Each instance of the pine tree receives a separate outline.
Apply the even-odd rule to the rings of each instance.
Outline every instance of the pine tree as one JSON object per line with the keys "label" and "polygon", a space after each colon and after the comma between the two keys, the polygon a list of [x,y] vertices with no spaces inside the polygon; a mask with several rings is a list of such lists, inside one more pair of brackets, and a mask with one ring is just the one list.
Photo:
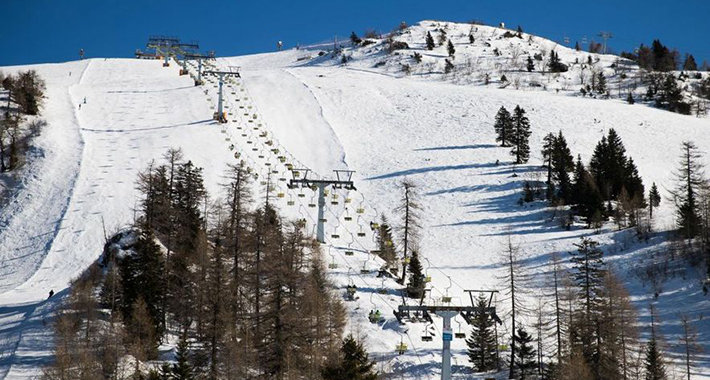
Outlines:
{"label": "pine tree", "polygon": [[496,368],[497,353],[495,332],[494,331],[494,322],[490,315],[482,310],[488,307],[488,301],[484,294],[480,294],[477,300],[476,305],[479,309],[474,313],[470,337],[466,341],[468,348],[468,354],[469,360],[473,365],[477,372],[484,372]]}
{"label": "pine tree", "polygon": [[596,87],[596,92],[600,94],[605,94],[607,91],[606,77],[604,75],[602,71],[600,71],[597,76]]}
{"label": "pine tree", "polygon": [[475,41],[475,36],[474,38],[473,34],[469,34],[469,40],[470,44],[473,44]]}
{"label": "pine tree", "polygon": [[698,67],[695,59],[693,55],[691,54],[686,54],[685,56],[685,60],[683,66],[683,70],[686,71],[697,71]]}
{"label": "pine tree", "polygon": [[656,329],[656,315],[654,307],[651,305],[651,338],[648,342],[645,351],[644,365],[645,369],[645,380],[667,380],[668,378],[666,371],[665,362],[661,349],[659,346],[659,335]]}
{"label": "pine tree", "polygon": [[552,160],[554,151],[554,147],[556,136],[552,133],[548,133],[543,139],[543,145],[541,153],[543,158],[543,167],[547,167],[547,181],[546,179],[547,189],[546,197],[549,201],[553,197],[554,193],[554,187],[552,181]]}
{"label": "pine tree", "polygon": [[170,378],[173,380],[195,380],[194,370],[189,360],[189,351],[187,338],[184,334],[183,336],[178,344],[176,352],[176,363],[173,364],[170,373]]}
{"label": "pine tree", "polygon": [[560,131],[553,144],[551,164],[552,168],[552,179],[556,184],[558,191],[558,196],[568,204],[573,200],[572,183],[568,173],[574,171],[575,165],[574,159],[563,135],[561,131]]}
{"label": "pine tree", "polygon": [[444,70],[445,74],[449,74],[450,73],[454,70],[454,66],[452,62],[448,59],[445,59],[445,65]]}
{"label": "pine tree", "polygon": [[426,44],[427,50],[433,50],[435,46],[434,40],[430,33],[431,32],[427,32],[426,39]]}
{"label": "pine tree", "polygon": [[378,254],[381,259],[385,261],[386,266],[391,269],[397,267],[397,262],[396,249],[394,243],[394,239],[392,234],[392,230],[386,216],[382,214],[377,233],[377,244],[379,252]]}
{"label": "pine tree", "polygon": [[700,161],[702,156],[693,142],[687,141],[682,143],[682,154],[679,168],[675,175],[678,183],[676,188],[672,193],[676,206],[677,220],[677,224],[679,231],[684,237],[689,238],[695,237],[699,231],[700,221],[698,213],[698,203],[696,198],[700,192],[701,187],[705,181],[703,177],[703,166]]}
{"label": "pine tree", "polygon": [[533,61],[532,57],[528,56],[527,61],[527,71],[530,72],[534,71],[535,67],[534,61]]}
{"label": "pine tree", "polygon": [[355,45],[358,45],[362,42],[361,37],[360,39],[354,31],[352,32],[351,33],[350,38],[351,42]]}
{"label": "pine tree", "polygon": [[449,57],[454,57],[456,51],[454,46],[451,40],[448,41],[447,49]]}
{"label": "pine tree", "polygon": [[525,111],[520,106],[516,106],[512,119],[513,131],[511,142],[514,144],[510,154],[515,157],[515,164],[523,164],[528,162],[530,153],[529,140],[531,133],[529,120],[525,115]]}
{"label": "pine tree", "polygon": [[409,297],[418,299],[423,297],[424,290],[425,284],[424,280],[423,269],[419,256],[418,252],[416,250],[412,250],[412,254],[408,265],[409,273],[409,282],[407,288],[407,290]]}
{"label": "pine tree", "polygon": [[328,365],[323,369],[322,374],[323,380],[377,380],[378,376],[377,372],[372,371],[375,363],[369,360],[368,355],[363,346],[354,339],[352,335],[348,335],[344,340],[340,352],[342,356],[340,362]]}
{"label": "pine tree", "polygon": [[536,357],[536,352],[532,346],[533,337],[525,331],[524,327],[520,327],[514,335],[514,339],[518,348],[515,353],[517,356],[516,367],[518,378],[520,380],[524,380],[533,378],[537,368]]}
{"label": "pine tree", "polygon": [[[420,208],[417,199],[416,187],[413,182],[406,180],[400,183],[404,191],[399,206],[394,210],[401,216],[401,225],[399,229],[402,242],[403,254],[403,260],[405,264],[408,260],[410,249],[416,242],[420,228],[419,214]],[[404,284],[406,278],[407,268],[406,264],[403,267],[400,283]]]}
{"label": "pine tree", "polygon": [[501,147],[508,147],[512,139],[513,127],[512,118],[510,114],[504,106],[501,106],[496,116],[494,126],[497,136],[496,141],[501,143]]}
{"label": "pine tree", "polygon": [[661,201],[661,197],[659,192],[656,186],[655,182],[654,182],[649,193],[649,207],[650,217],[653,218],[653,210],[659,206]]}
{"label": "pine tree", "polygon": [[447,33],[445,29],[441,29],[438,38],[438,45],[440,46],[444,45],[447,41],[448,37],[447,38]]}
{"label": "pine tree", "polygon": [[579,52],[581,49],[578,41],[576,41],[575,44],[575,50]]}
{"label": "pine tree", "polygon": [[572,192],[571,200],[574,205],[574,210],[587,221],[588,227],[592,226],[595,214],[603,210],[603,199],[591,174],[586,169],[579,156],[578,158],[574,173],[574,182],[572,186]]}
{"label": "pine tree", "polygon": [[601,339],[598,330],[600,304],[603,296],[603,282],[606,271],[603,259],[603,252],[598,246],[598,242],[585,237],[582,237],[580,243],[576,244],[577,250],[570,252],[573,267],[572,278],[578,289],[578,294],[583,307],[576,319],[577,326],[571,328],[572,336],[571,340],[581,351],[588,363],[592,363],[592,358],[599,353],[598,343]]}
{"label": "pine tree", "polygon": [[629,92],[627,96],[627,103],[632,105],[635,104],[635,100],[633,96],[632,92]]}

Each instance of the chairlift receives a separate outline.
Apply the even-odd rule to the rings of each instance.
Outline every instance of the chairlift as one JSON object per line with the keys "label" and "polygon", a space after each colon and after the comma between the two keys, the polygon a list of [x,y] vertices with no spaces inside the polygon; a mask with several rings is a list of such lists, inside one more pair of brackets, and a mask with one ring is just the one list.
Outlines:
{"label": "chairlift", "polygon": [[424,334],[421,338],[422,341],[425,342],[429,342],[433,341],[433,337],[430,333],[429,330],[429,326],[428,324],[425,328],[425,330]]}
{"label": "chairlift", "polygon": [[357,234],[358,237],[365,237],[366,235],[366,234],[363,229],[363,226],[361,225],[359,225],[359,230]]}
{"label": "chairlift", "polygon": [[295,200],[294,202],[293,197],[290,193],[289,196],[289,200],[287,201],[287,205],[290,206],[296,205],[295,204]]}
{"label": "chairlift", "polygon": [[376,305],[374,302],[372,298],[374,294],[372,291],[370,294],[370,304],[371,302],[373,308],[370,312],[368,316],[370,323],[376,324],[382,321],[383,318],[381,313],[379,309],[376,309]]}
{"label": "chairlift", "polygon": [[387,294],[387,288],[385,286],[385,278],[383,277],[382,279],[381,286],[378,290],[378,293],[381,294]]}
{"label": "chairlift", "polygon": [[335,261],[334,256],[331,252],[330,254],[331,258],[331,263],[329,263],[328,268],[331,269],[336,269],[338,268],[338,264]]}
{"label": "chairlift", "polygon": [[431,264],[427,257],[425,259],[427,262],[427,267],[425,270],[425,283],[430,283],[432,282],[432,278],[429,274],[429,269],[431,268]]}
{"label": "chairlift", "polygon": [[278,192],[277,194],[277,198],[284,198],[285,196],[286,195],[282,192]]}
{"label": "chairlift", "polygon": [[406,343],[404,343],[403,337],[404,336],[400,334],[401,340],[400,338],[400,343],[396,345],[395,349],[398,354],[401,355],[405,353],[408,349],[408,347]]}
{"label": "chairlift", "polygon": [[448,280],[449,278],[449,283],[450,283],[448,287],[446,287],[444,296],[442,296],[442,302],[445,303],[451,303],[451,296],[449,296],[449,290],[452,286],[452,281],[450,276],[447,276]]}
{"label": "chairlift", "polygon": [[454,335],[456,339],[463,339],[467,336],[466,335],[461,329],[461,322],[459,321],[457,321],[458,325],[458,330]]}

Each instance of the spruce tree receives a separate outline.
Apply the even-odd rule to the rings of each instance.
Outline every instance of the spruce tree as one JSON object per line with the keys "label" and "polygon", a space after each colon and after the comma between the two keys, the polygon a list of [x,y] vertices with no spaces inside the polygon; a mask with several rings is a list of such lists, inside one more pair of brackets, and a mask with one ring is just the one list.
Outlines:
{"label": "spruce tree", "polygon": [[456,51],[454,46],[451,40],[448,41],[447,49],[449,57],[454,57]]}
{"label": "spruce tree", "polygon": [[600,94],[605,94],[607,91],[606,77],[604,76],[603,72],[600,71],[597,76],[596,87],[596,92]]}
{"label": "spruce tree", "polygon": [[495,118],[494,128],[497,134],[496,142],[501,142],[501,147],[507,147],[511,141],[512,137],[513,129],[512,119],[510,114],[504,106],[501,106]]}
{"label": "spruce tree", "polygon": [[476,302],[476,306],[480,309],[474,312],[470,337],[466,341],[468,348],[468,357],[477,372],[483,372],[491,370],[496,367],[497,354],[495,333],[494,328],[494,322],[490,315],[482,310],[488,307],[488,301],[484,294],[480,294]]}
{"label": "spruce tree", "polygon": [[683,66],[683,70],[688,71],[697,71],[698,67],[697,66],[696,60],[692,54],[686,54],[685,59]]}
{"label": "spruce tree", "polygon": [[369,360],[368,355],[363,346],[354,339],[352,335],[348,335],[343,341],[340,351],[342,357],[338,363],[335,363],[325,366],[321,373],[323,380],[377,380],[378,376],[377,372],[373,371],[375,363]]}
{"label": "spruce tree", "polygon": [[687,141],[682,143],[682,152],[680,164],[675,176],[678,184],[672,193],[677,209],[677,225],[682,236],[686,238],[691,238],[696,236],[699,232],[700,220],[698,212],[698,204],[697,197],[705,181],[703,177],[703,166],[700,161],[702,156],[693,142]]}
{"label": "spruce tree", "polygon": [[548,133],[543,139],[543,146],[541,151],[543,159],[543,167],[547,168],[547,178],[546,182],[547,186],[547,190],[546,197],[548,200],[552,199],[554,192],[554,187],[552,181],[552,161],[554,149],[555,140],[556,136],[552,133]]}
{"label": "spruce tree", "polygon": [[525,331],[524,327],[520,327],[514,335],[514,339],[518,348],[515,354],[517,355],[516,370],[519,380],[524,380],[533,378],[537,368],[536,357],[536,352],[532,346],[533,337]]}
{"label": "spruce tree", "polygon": [[581,49],[578,41],[576,41],[575,44],[575,50],[579,52]]}
{"label": "spruce tree", "polygon": [[653,218],[653,210],[659,206],[661,201],[661,197],[659,192],[656,186],[655,182],[654,182],[649,193],[649,207],[650,217]]}
{"label": "spruce tree", "polygon": [[351,42],[355,45],[358,45],[362,42],[361,37],[360,39],[354,31],[352,32],[351,33],[350,38]]}
{"label": "spruce tree", "polygon": [[632,105],[635,104],[635,100],[633,96],[632,92],[629,92],[627,96],[627,103]]}
{"label": "spruce tree", "polygon": [[445,59],[445,65],[444,70],[445,74],[449,74],[450,73],[454,70],[454,66],[452,62],[448,59]]}
{"label": "spruce tree", "polygon": [[445,29],[441,29],[438,38],[438,42],[439,46],[440,46],[444,45],[447,41],[448,40],[447,33]]}
{"label": "spruce tree", "polygon": [[534,61],[533,61],[532,57],[528,56],[527,61],[527,71],[530,72],[534,71],[535,67]]}
{"label": "spruce tree", "polygon": [[648,342],[645,351],[644,359],[645,375],[645,380],[667,380],[668,378],[666,371],[664,358],[660,347],[659,346],[659,335],[656,329],[656,314],[654,306],[652,304],[650,308],[651,318],[651,338]]}
{"label": "spruce tree", "polygon": [[469,34],[469,43],[472,44],[475,42],[475,36],[474,38],[473,34]]}
{"label": "spruce tree", "polygon": [[520,106],[516,106],[512,118],[513,132],[511,141],[513,145],[511,152],[511,155],[515,157],[515,164],[523,164],[528,162],[530,153],[529,140],[531,133],[529,120],[525,115],[525,111]]}
{"label": "spruce tree", "polygon": [[172,365],[170,378],[173,380],[195,380],[194,370],[189,360],[189,348],[187,338],[184,333],[183,336],[178,344],[176,352],[176,362]]}
{"label": "spruce tree", "polygon": [[572,190],[572,183],[568,173],[573,171],[575,167],[574,159],[563,135],[561,130],[555,139],[553,144],[551,164],[552,166],[552,175],[553,181],[557,184],[558,196],[566,202],[564,203],[571,203],[573,197]]}
{"label": "spruce tree", "polygon": [[427,32],[426,39],[426,46],[427,50],[433,50],[435,46],[435,43],[433,38],[430,33],[431,32]]}
{"label": "spruce tree", "polygon": [[417,251],[413,250],[408,266],[409,272],[409,282],[407,288],[407,290],[409,297],[418,299],[422,298],[424,290],[425,285],[423,272],[423,268]]}
{"label": "spruce tree", "polygon": [[396,268],[397,264],[397,258],[395,245],[391,227],[385,215],[383,213],[377,232],[377,244],[379,252],[378,254],[381,259],[385,261],[386,266],[389,268]]}

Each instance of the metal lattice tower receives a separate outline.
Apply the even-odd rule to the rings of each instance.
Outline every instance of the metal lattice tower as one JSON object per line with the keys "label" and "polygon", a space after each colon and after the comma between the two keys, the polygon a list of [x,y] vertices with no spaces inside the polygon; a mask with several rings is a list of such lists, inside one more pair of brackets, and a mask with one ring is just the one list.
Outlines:
{"label": "metal lattice tower", "polygon": [[[336,177],[335,179],[309,179],[308,176],[310,169],[292,169],[292,177],[288,186],[290,189],[299,188],[305,188],[318,189],[318,221],[316,238],[321,243],[325,243],[325,230],[324,225],[326,221],[324,217],[325,195],[325,189],[330,186],[334,188],[343,188],[347,190],[356,190],[352,178],[354,171],[346,170],[334,170]],[[302,178],[297,178],[296,173],[302,174]]]}
{"label": "metal lattice tower", "polygon": [[218,109],[214,116],[214,119],[221,123],[227,122],[223,109],[223,85],[225,78],[232,76],[240,78],[239,67],[234,66],[230,66],[228,71],[207,70],[203,74],[207,75],[211,75],[215,76],[219,78],[218,108]]}

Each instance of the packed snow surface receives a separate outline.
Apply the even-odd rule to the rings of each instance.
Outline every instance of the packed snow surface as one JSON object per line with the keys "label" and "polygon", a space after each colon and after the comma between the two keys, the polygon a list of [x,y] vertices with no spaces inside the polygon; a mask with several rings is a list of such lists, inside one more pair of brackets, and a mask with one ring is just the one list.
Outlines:
{"label": "packed snow surface", "polygon": [[[338,293],[349,283],[358,286],[357,300],[347,302],[351,318],[347,330],[364,338],[372,356],[383,369],[404,373],[404,378],[439,378],[442,319],[434,317],[434,325],[410,323],[399,325],[391,312],[402,302],[396,282],[375,277],[381,261],[366,252],[374,248],[369,223],[384,214],[397,226],[394,210],[401,196],[401,181],[408,178],[418,186],[422,225],[420,248],[427,274],[433,278],[428,303],[441,303],[443,296],[452,296],[452,305],[470,304],[465,289],[500,289],[499,255],[509,236],[525,255],[524,264],[533,278],[527,300],[532,310],[537,292],[549,285],[544,277],[553,252],[566,259],[580,236],[591,236],[602,244],[607,260],[624,279],[641,312],[643,332],[648,333],[648,304],[655,302],[667,341],[675,342],[680,331],[677,313],[688,313],[696,322],[700,342],[710,351],[710,324],[702,317],[710,302],[702,293],[701,274],[683,267],[686,279],[669,278],[658,298],[633,273],[653,259],[653,252],[663,249],[661,232],[646,242],[637,242],[632,231],[616,231],[610,224],[599,235],[578,225],[566,232],[543,201],[518,206],[523,180],[543,181],[540,150],[543,136],[562,130],[573,153],[588,162],[596,142],[613,127],[620,135],[648,188],[655,181],[665,198],[654,217],[656,230],[665,231],[673,226],[673,208],[668,198],[682,140],[693,140],[703,150],[710,149],[709,119],[684,116],[638,104],[582,98],[560,93],[455,83],[435,76],[392,76],[387,67],[365,69],[363,62],[342,66],[307,49],[216,60],[216,67],[240,66],[241,78],[224,86],[229,123],[220,125],[211,120],[216,100],[216,81],[195,88],[189,76],[178,76],[178,64],[164,69],[159,62],[127,59],[97,59],[59,64],[3,68],[4,73],[33,68],[47,81],[47,99],[43,114],[49,124],[35,144],[40,153],[24,170],[23,180],[0,214],[0,379],[30,379],[51,360],[52,338],[48,318],[70,282],[100,256],[106,236],[131,223],[139,199],[135,184],[137,174],[171,147],[182,147],[185,157],[204,169],[205,185],[212,196],[219,197],[221,176],[228,163],[236,163],[235,152],[263,179],[270,175],[279,208],[289,217],[306,219],[310,230],[315,226],[314,192],[288,189],[285,185],[291,174],[287,167],[312,169],[310,176],[333,177],[332,169],[353,169],[357,191],[335,190],[338,205],[328,202],[325,252]],[[513,166],[509,150],[496,145],[492,122],[501,105],[511,110],[518,104],[526,110],[532,126],[530,164]],[[453,344],[456,378],[470,378],[463,339],[456,339]],[[694,373],[710,378],[710,360],[706,355]],[[380,309],[386,320],[376,325],[366,318],[371,309]],[[408,352],[397,356],[394,347],[401,342],[408,344]],[[457,317],[453,330],[469,332],[463,320]],[[431,343],[420,340],[427,327],[435,337]],[[505,296],[500,295],[498,307],[507,311]],[[51,288],[58,294],[46,299]]]}

